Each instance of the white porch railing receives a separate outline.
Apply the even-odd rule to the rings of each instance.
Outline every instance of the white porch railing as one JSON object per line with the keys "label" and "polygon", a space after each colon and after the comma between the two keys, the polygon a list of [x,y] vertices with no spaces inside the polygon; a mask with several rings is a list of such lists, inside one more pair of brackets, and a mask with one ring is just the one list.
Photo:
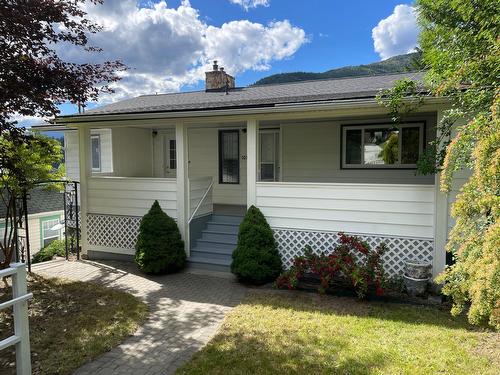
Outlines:
{"label": "white porch railing", "polygon": [[27,300],[33,297],[32,293],[27,293],[27,275],[24,263],[14,263],[8,268],[0,271],[0,278],[11,276],[12,280],[12,299],[0,304],[0,310],[13,306],[14,328],[14,335],[0,341],[0,351],[8,347],[15,345],[16,355],[16,370],[18,375],[27,375],[31,374],[30,344],[29,337],[28,305]]}
{"label": "white porch railing", "polygon": [[206,215],[213,212],[213,201],[212,197],[213,187],[213,177],[201,177],[197,178],[189,179],[189,205],[190,203],[189,211],[190,213],[188,223],[189,223],[195,218],[201,216]]}
{"label": "white porch railing", "polygon": [[282,228],[319,231],[343,231],[351,233],[432,239],[434,234],[434,210],[435,192],[434,185],[338,183],[317,183],[259,182],[256,186],[256,198],[257,204],[273,228]]}
{"label": "white porch railing", "polygon": [[153,178],[131,177],[107,177],[92,177],[88,179],[88,198],[87,209],[88,213],[95,214],[130,216],[142,217],[150,208],[154,200],[158,200],[159,204],[166,213],[173,218],[177,218],[177,187],[175,178]]}

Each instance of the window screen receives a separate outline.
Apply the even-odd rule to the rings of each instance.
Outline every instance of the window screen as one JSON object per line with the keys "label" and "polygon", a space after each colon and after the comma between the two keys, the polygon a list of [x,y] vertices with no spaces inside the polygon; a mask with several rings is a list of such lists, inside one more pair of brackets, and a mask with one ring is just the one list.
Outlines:
{"label": "window screen", "polygon": [[239,130],[223,130],[219,132],[219,183],[235,184],[239,184]]}

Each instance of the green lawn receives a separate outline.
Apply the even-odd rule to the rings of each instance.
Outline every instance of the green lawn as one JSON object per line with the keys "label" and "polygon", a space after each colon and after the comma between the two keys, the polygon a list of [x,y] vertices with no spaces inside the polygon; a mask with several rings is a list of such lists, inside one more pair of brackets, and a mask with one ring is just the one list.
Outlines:
{"label": "green lawn", "polygon": [[[147,306],[130,294],[103,287],[96,284],[58,279],[47,279],[33,274],[29,281],[28,288],[35,296],[29,301],[30,339],[31,343],[33,374],[69,374],[86,362],[113,348],[135,332],[139,325],[146,319],[148,312]],[[15,358],[13,350],[5,349],[0,354],[0,374],[15,374],[14,364]],[[0,311],[0,339],[5,338],[13,333],[11,309]],[[7,299],[6,290],[10,292],[10,288],[0,288],[0,301]]]}
{"label": "green lawn", "polygon": [[448,312],[431,307],[361,302],[351,299],[284,291],[258,291],[249,295],[246,301],[231,312],[214,339],[188,363],[178,370],[178,374],[398,374],[500,374],[500,341],[499,334],[472,328],[463,318],[452,318]]}

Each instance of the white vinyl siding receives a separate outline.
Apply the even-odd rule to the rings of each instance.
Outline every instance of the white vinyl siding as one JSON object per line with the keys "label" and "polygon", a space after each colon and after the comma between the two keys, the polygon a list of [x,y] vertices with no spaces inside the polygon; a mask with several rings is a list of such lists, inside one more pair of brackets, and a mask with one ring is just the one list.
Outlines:
{"label": "white vinyl siding", "polygon": [[88,180],[88,213],[114,215],[143,216],[151,207],[154,201],[157,200],[164,211],[173,218],[177,218],[177,205],[176,180],[163,178],[136,178],[114,177],[93,177]]}
{"label": "white vinyl siding", "polygon": [[64,134],[64,152],[65,160],[66,176],[71,180],[76,181],[80,181],[79,162],[79,144],[78,135],[77,131],[66,131]]}
{"label": "white vinyl siding", "polygon": [[433,238],[434,202],[434,186],[418,185],[356,184],[319,184],[297,183],[273,183],[259,182],[257,186],[257,205],[262,211],[271,226],[275,228],[285,228],[301,230],[330,231],[343,231],[360,234],[366,234],[420,238]]}
{"label": "white vinyl siding", "polygon": [[129,128],[114,128],[112,134],[114,176],[133,177],[152,177],[153,173],[153,137],[151,129]]}

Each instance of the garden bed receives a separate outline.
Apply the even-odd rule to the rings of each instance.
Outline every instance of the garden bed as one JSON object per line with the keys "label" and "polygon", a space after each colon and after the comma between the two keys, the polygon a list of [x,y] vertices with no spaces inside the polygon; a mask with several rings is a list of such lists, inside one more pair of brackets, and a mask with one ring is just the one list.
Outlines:
{"label": "garden bed", "polygon": [[[147,316],[147,306],[132,295],[90,283],[70,281],[61,279],[49,279],[33,274],[29,279],[28,288],[34,297],[29,302],[29,313],[33,374],[70,374],[82,365],[119,344],[134,333]],[[15,374],[15,359],[14,350],[6,349],[1,352],[0,361],[0,375]],[[0,338],[5,338],[13,334],[11,309],[0,311]],[[3,282],[0,291],[0,302],[7,299],[6,291],[10,292],[11,288],[3,288]]]}
{"label": "garden bed", "polygon": [[[426,296],[413,296],[409,295],[403,291],[402,280],[401,283],[392,283],[385,288],[382,294],[377,294],[374,287],[369,287],[367,294],[362,298],[367,301],[390,303],[422,305],[442,305],[449,309],[452,305],[440,295],[428,293]],[[295,289],[302,291],[313,293],[323,292],[328,295],[339,297],[358,297],[355,288],[344,280],[340,278],[330,282],[329,287],[321,291],[320,279],[318,275],[312,274],[307,274],[300,280],[299,280]],[[274,284],[268,284],[268,288],[275,288]]]}

